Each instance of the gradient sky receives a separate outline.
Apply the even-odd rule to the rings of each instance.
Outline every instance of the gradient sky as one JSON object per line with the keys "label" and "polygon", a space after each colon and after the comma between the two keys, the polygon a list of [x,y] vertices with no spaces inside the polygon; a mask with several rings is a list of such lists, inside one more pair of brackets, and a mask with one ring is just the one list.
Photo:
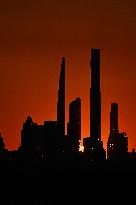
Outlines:
{"label": "gradient sky", "polygon": [[56,120],[56,110],[57,94],[61,57],[65,55],[66,61],[66,100],[67,122],[68,120],[68,108],[70,101],[79,96],[82,100],[82,136],[89,136],[89,96],[90,64],[89,66],[91,48],[101,48],[101,81],[102,103],[102,137],[105,148],[109,132],[109,121],[110,103],[115,102],[119,103],[119,129],[127,133],[129,138],[129,150],[136,146],[135,126],[136,106],[136,95],[135,97],[136,84],[136,0],[130,0],[128,1],[120,0],[42,0],[4,0],[0,2],[0,100],[0,131],[3,135],[7,149],[14,149],[18,147],[20,143],[20,132],[23,123],[28,115],[32,116],[34,121],[40,124],[45,120]]}

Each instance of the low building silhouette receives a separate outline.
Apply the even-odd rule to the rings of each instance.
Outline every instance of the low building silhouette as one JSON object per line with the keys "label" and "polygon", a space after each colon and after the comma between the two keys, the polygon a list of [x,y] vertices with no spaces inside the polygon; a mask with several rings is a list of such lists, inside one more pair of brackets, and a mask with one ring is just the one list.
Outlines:
{"label": "low building silhouette", "polygon": [[27,158],[35,160],[54,160],[61,155],[64,151],[64,138],[62,135],[61,129],[59,123],[56,121],[46,121],[45,120],[44,125],[38,125],[31,120],[33,119],[29,116],[28,116],[26,121],[23,125],[23,128],[21,132],[21,145],[20,149],[25,156]]}
{"label": "low building silhouette", "polygon": [[21,145],[20,149],[23,155],[24,156],[28,159],[34,159],[39,158],[40,155],[42,158],[42,153],[44,149],[43,147],[44,145],[44,126],[38,125],[36,124],[38,123],[34,123],[31,116],[28,116],[26,120],[23,124],[23,127],[21,131]]}

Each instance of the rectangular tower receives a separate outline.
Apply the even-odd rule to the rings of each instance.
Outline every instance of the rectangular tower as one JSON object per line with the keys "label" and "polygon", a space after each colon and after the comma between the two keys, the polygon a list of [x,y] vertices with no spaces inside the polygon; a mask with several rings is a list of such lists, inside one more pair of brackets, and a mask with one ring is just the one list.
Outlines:
{"label": "rectangular tower", "polygon": [[91,68],[91,79],[90,98],[90,139],[90,148],[91,160],[94,161],[98,161],[105,160],[106,154],[106,153],[103,147],[103,143],[101,140],[101,100],[100,81],[100,49],[92,49],[91,52],[91,60],[90,64]]}
{"label": "rectangular tower", "polygon": [[75,100],[70,103],[69,110],[69,120],[67,130],[68,135],[70,143],[71,148],[73,152],[79,152],[79,148],[80,142],[78,141],[81,141],[81,100],[80,98],[76,98]]}
{"label": "rectangular tower", "polygon": [[90,97],[90,135],[94,140],[101,140],[101,100],[100,83],[100,49],[92,49],[91,52],[91,60],[90,64],[91,68],[91,80]]}

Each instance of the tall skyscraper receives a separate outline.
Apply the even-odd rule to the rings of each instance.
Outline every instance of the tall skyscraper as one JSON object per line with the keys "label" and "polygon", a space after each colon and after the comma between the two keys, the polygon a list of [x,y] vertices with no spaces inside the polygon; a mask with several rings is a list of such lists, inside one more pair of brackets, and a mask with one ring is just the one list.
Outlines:
{"label": "tall skyscraper", "polygon": [[91,52],[91,60],[90,64],[91,68],[91,80],[90,97],[90,136],[95,140],[101,140],[101,100],[100,83],[100,49],[92,49]]}
{"label": "tall skyscraper", "polygon": [[66,58],[62,57],[61,69],[60,73],[59,86],[58,95],[57,110],[57,120],[59,125],[61,129],[62,134],[64,137],[65,133],[65,59]]}
{"label": "tall skyscraper", "polygon": [[126,159],[128,150],[128,139],[125,132],[121,133],[119,132],[118,123],[118,104],[116,103],[111,103],[110,121],[110,133],[108,138],[107,147],[107,159],[115,160]]}
{"label": "tall skyscraper", "polygon": [[106,158],[106,153],[103,147],[103,143],[101,140],[101,100],[100,81],[100,49],[92,49],[91,52],[91,60],[90,64],[91,68],[91,79],[90,98],[90,138],[90,149],[91,157],[93,161],[100,161]]}
{"label": "tall skyscraper", "polygon": [[67,133],[69,138],[71,148],[73,152],[77,152],[79,151],[79,147],[81,138],[81,100],[80,98],[76,98],[75,100],[70,103],[69,110],[69,120],[67,129]]}

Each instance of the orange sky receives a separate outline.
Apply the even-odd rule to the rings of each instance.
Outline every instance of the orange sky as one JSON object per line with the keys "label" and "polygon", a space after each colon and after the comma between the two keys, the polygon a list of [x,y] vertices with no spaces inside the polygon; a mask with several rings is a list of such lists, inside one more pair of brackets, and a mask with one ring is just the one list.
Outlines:
{"label": "orange sky", "polygon": [[64,0],[37,0],[11,0],[5,0],[0,2],[0,94],[0,130],[3,134],[7,149],[15,149],[20,144],[20,131],[25,120],[28,114],[32,116],[35,122],[41,123],[45,120],[56,120],[56,111],[57,93],[59,76],[61,57],[65,55],[66,61],[66,109],[67,113],[70,101],[79,96],[82,100],[82,136],[89,136],[89,96],[90,64],[89,66],[91,48],[96,47],[101,48],[101,81],[102,103],[102,137],[105,148],[109,132],[109,122],[110,102],[119,102],[119,129],[127,133],[129,138],[129,149],[136,146],[135,128],[136,104],[136,97],[135,95],[136,85],[135,81],[136,77],[136,16],[135,10],[136,4],[135,0],[126,1],[122,0],[115,1],[111,0]]}

